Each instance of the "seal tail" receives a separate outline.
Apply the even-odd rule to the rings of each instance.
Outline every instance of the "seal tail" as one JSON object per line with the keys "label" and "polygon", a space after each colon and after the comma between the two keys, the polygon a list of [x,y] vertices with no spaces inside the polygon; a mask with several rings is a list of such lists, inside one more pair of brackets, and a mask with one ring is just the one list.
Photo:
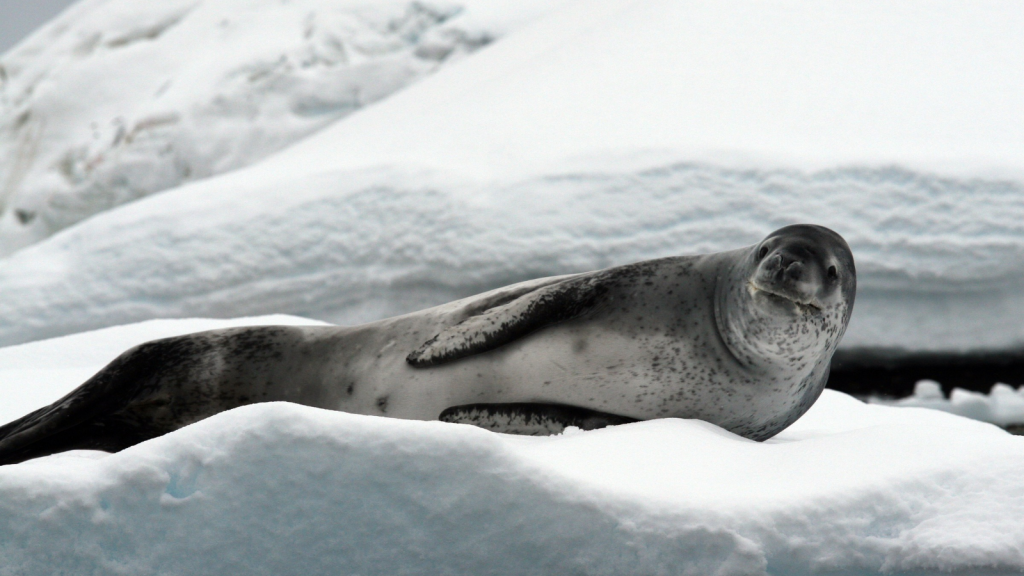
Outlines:
{"label": "seal tail", "polygon": [[12,464],[33,458],[73,449],[93,449],[117,451],[163,433],[117,416],[120,411],[147,394],[147,383],[153,380],[155,356],[160,352],[162,340],[141,345],[124,353],[78,388],[54,403],[0,427],[0,465]]}

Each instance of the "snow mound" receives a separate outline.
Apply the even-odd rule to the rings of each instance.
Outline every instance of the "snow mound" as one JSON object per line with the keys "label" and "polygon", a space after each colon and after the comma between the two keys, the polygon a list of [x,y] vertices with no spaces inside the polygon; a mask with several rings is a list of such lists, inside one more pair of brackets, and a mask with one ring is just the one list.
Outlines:
{"label": "snow mound", "polygon": [[830,3],[765,3],[740,0],[704,5],[663,0],[601,0],[566,4],[481,51],[255,164],[105,212],[0,262],[0,343],[9,344],[155,317],[230,316],[283,312],[349,324],[414,310],[527,278],[588,270],[659,256],[716,251],[750,245],[781,225],[807,221],[832,227],[849,239],[858,263],[859,299],[843,346],[902,347],[918,351],[1008,348],[1024,344],[1024,112],[1024,14],[1013,1],[993,0],[971,3],[913,0]]}
{"label": "snow mound", "polygon": [[935,409],[980,421],[992,423],[1004,427],[1024,427],[1024,388],[1016,389],[1004,383],[996,383],[988,394],[954,388],[948,399],[943,394],[939,383],[929,380],[923,380],[916,383],[913,395],[897,400],[891,400],[879,398],[869,398],[870,403],[904,407],[917,407]]}
{"label": "snow mound", "polygon": [[480,47],[541,12],[542,2],[447,2],[340,0],[173,0],[158,2],[123,0],[82,0],[2,57],[0,69],[0,256],[10,253],[103,210],[191,181],[248,165],[393,92]]}
{"label": "snow mound", "polygon": [[917,173],[965,177],[1024,179],[1024,54],[1016,48],[1024,43],[1024,12],[1014,0],[984,0],[968,4],[950,0],[843,0],[826,5],[798,0],[776,3],[736,0],[707,4],[652,0],[598,0],[570,4],[509,35],[501,42],[399,95],[386,106],[367,109],[330,132],[308,138],[267,163],[284,170],[304,159],[305,169],[354,168],[394,163],[446,168],[482,177],[528,174],[608,166],[609,156],[644,162],[650,154],[664,161],[705,162],[737,168],[793,168],[814,171],[850,167],[902,167]]}
{"label": "snow mound", "polygon": [[52,574],[58,568],[70,573],[363,574],[678,574],[707,575],[804,574],[835,570],[849,573],[928,574],[992,569],[994,574],[1024,571],[1024,480],[1024,441],[992,427],[936,412],[870,407],[828,390],[811,412],[777,439],[759,445],[697,421],[664,420],[549,438],[508,437],[462,425],[403,421],[330,412],[282,403],[242,407],[114,455],[75,451],[0,469],[0,553],[9,574]]}
{"label": "snow mound", "polygon": [[940,350],[1014,346],[1024,341],[1024,203],[1024,185],[982,181],[964,182],[893,169],[851,169],[819,172],[738,170],[695,164],[679,164],[622,172],[595,170],[484,184],[447,173],[390,169],[327,172],[313,176],[278,178],[269,173],[263,182],[239,185],[239,176],[211,180],[105,213],[10,257],[0,265],[0,343],[9,344],[156,317],[244,316],[278,311],[350,325],[408,312],[530,278],[596,269],[656,257],[727,250],[755,243],[775,228],[802,221],[830,226],[848,238],[858,262],[858,300],[843,346],[885,346]]}
{"label": "snow mound", "polygon": [[[284,403],[259,404],[232,410],[113,455],[91,451],[74,451],[0,468],[0,574],[317,574],[604,574],[775,575],[831,573],[854,574],[1018,574],[1024,568],[1024,440],[985,424],[932,410],[869,405],[828,389],[810,411],[792,426],[766,443],[750,442],[705,422],[665,419],[584,432],[574,429],[554,438],[505,436],[465,425],[401,420],[333,412]],[[32,398],[17,396],[19,387],[3,391],[1,397],[30,411],[59,397],[80,383],[66,378],[69,370],[99,368],[124,348],[152,338],[229,325],[308,323],[303,319],[278,316],[221,321],[155,321],[0,349],[1,382],[28,368],[64,383]]]}

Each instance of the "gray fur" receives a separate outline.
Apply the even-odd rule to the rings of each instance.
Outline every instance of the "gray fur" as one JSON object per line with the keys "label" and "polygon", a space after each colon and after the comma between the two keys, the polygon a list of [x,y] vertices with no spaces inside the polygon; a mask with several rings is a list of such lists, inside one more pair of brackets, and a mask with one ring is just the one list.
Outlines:
{"label": "gray fur", "polygon": [[793,226],[777,231],[756,246],[715,254],[657,259],[595,272],[525,282],[419,312],[355,327],[259,327],[218,330],[150,342],[128,351],[68,396],[0,429],[0,464],[72,448],[89,447],[115,450],[247,403],[278,400],[355,413],[431,421],[455,406],[523,404],[573,407],[615,418],[643,420],[662,417],[699,418],[756,441],[776,435],[805,412],[820,394],[828,375],[830,359],[850,320],[856,287],[854,261],[845,241],[831,230],[814,226]]}

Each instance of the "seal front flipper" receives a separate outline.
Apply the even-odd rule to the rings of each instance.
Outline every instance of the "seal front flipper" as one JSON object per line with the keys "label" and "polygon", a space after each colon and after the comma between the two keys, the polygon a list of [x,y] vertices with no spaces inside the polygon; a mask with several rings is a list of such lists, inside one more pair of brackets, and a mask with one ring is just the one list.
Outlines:
{"label": "seal front flipper", "polygon": [[561,433],[566,428],[572,426],[585,430],[592,430],[610,426],[636,422],[633,418],[600,412],[569,405],[542,403],[502,403],[498,404],[475,404],[452,407],[445,410],[437,418],[444,422],[470,424],[497,432],[524,435],[548,435]]}
{"label": "seal front flipper", "polygon": [[488,310],[442,331],[406,357],[407,362],[415,367],[430,367],[491,350],[520,338],[551,324],[575,318],[591,310],[607,291],[602,275],[587,275],[568,279],[530,292],[512,301]]}

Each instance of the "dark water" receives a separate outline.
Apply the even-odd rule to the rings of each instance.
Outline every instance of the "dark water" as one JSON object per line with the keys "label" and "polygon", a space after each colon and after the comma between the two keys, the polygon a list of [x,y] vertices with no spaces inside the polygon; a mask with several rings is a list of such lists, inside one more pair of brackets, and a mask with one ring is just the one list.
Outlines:
{"label": "dark water", "polygon": [[988,394],[994,384],[1000,382],[1017,387],[1024,384],[1024,351],[959,353],[914,353],[896,350],[853,349],[839,351],[834,355],[828,387],[853,395],[863,397],[873,395],[897,398],[911,395],[916,382],[923,379],[935,380],[940,383],[947,397],[954,387]]}
{"label": "dark water", "polygon": [[[879,396],[897,399],[911,395],[917,381],[927,379],[939,382],[947,398],[954,387],[988,394],[995,383],[1001,382],[1016,387],[1024,386],[1024,350],[1016,351],[960,353],[911,353],[907,351],[854,349],[837,352],[834,357],[827,387],[859,397]],[[1024,425],[1012,425],[1006,429],[1012,433],[1024,435]]]}

